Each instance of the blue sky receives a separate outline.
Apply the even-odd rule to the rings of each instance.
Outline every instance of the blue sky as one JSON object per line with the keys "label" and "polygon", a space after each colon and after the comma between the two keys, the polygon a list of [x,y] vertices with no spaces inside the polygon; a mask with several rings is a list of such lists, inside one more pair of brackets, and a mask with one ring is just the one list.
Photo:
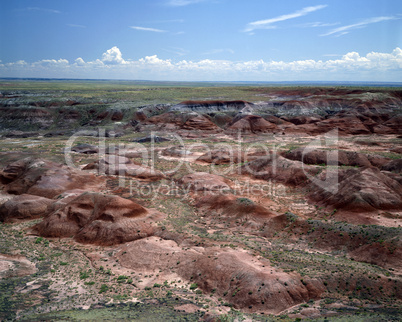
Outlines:
{"label": "blue sky", "polygon": [[0,77],[106,78],[121,79],[253,81],[331,80],[346,81],[402,81],[402,1],[398,0],[321,0],[283,0],[279,1],[257,0],[128,0],[110,1],[86,0],[0,0]]}

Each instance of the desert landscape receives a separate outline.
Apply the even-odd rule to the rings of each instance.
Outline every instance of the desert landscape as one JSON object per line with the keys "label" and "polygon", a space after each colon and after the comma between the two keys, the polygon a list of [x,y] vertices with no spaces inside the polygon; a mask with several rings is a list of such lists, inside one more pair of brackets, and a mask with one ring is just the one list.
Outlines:
{"label": "desert landscape", "polygon": [[2,79],[0,85],[0,320],[48,320],[117,319],[147,321],[292,321],[305,319],[316,321],[401,321],[402,314],[402,88],[393,86],[241,83],[39,80]]}

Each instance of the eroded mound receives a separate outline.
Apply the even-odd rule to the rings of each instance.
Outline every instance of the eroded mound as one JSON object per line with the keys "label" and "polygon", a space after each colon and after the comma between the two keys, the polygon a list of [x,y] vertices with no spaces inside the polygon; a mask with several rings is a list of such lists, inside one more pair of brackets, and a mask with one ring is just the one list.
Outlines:
{"label": "eroded mound", "polygon": [[231,189],[228,184],[229,180],[225,179],[221,176],[204,172],[198,172],[186,175],[179,180],[179,182],[185,189],[189,191],[193,190],[198,191],[227,191]]}
{"label": "eroded mound", "polygon": [[197,198],[196,207],[202,211],[202,214],[209,218],[214,217],[218,223],[228,220],[235,226],[241,226],[243,228],[259,229],[271,218],[277,215],[271,211],[247,198],[241,197],[240,198],[230,194],[215,194],[213,195],[208,195]]}
{"label": "eroded mound", "polygon": [[181,126],[182,129],[187,130],[193,130],[197,131],[198,130],[212,132],[219,132],[222,130],[210,120],[204,116],[198,115],[197,116],[191,117]]}
{"label": "eroded mound", "polygon": [[215,133],[222,130],[216,125],[207,117],[194,112],[185,112],[172,111],[151,117],[142,122],[142,124],[147,125],[153,124],[156,129],[163,130],[177,130],[179,129],[195,131],[205,131]]}
{"label": "eroded mound", "polygon": [[153,235],[157,229],[153,223],[163,217],[161,213],[150,211],[132,201],[113,195],[106,195],[98,193],[84,193],[54,212],[45,217],[43,221],[32,228],[32,231],[43,237],[72,237],[80,243],[102,245],[113,245],[142,238]]}
{"label": "eroded mound", "polygon": [[78,144],[71,148],[71,151],[79,153],[88,154],[95,154],[99,152],[99,150],[98,146],[93,145],[89,144]]}
{"label": "eroded mound", "polygon": [[388,171],[396,173],[402,173],[402,159],[395,159],[397,160],[392,160],[388,162],[382,166],[382,170]]}
{"label": "eroded mound", "polygon": [[282,156],[288,159],[300,161],[306,164],[317,165],[325,164],[346,166],[359,166],[357,167],[376,166],[383,165],[390,160],[381,156],[371,155],[366,155],[361,153],[339,150],[319,150],[317,149],[311,150],[304,148],[298,148],[282,153]]}
{"label": "eroded mound", "polygon": [[298,161],[289,160],[279,155],[273,153],[265,157],[259,158],[240,167],[237,172],[242,174],[251,176],[259,179],[272,180],[289,185],[298,186],[307,184],[309,181],[308,175],[313,176],[320,172],[320,170],[312,166],[303,164],[302,162]]}
{"label": "eroded mound", "polygon": [[276,132],[277,126],[260,116],[252,115],[242,115],[235,118],[227,129],[226,131],[229,132],[255,133],[263,133],[270,132],[268,133]]}
{"label": "eroded mound", "polygon": [[34,263],[30,262],[26,257],[18,255],[12,255],[0,254],[0,279],[6,279],[14,277],[20,277],[33,274],[38,271]]}
{"label": "eroded mound", "polygon": [[25,193],[49,198],[53,198],[65,191],[79,188],[82,189],[99,189],[99,186],[103,183],[103,179],[79,170],[72,169],[64,165],[56,163],[51,161],[39,159],[26,158],[7,165],[0,173],[0,180],[5,186],[4,190],[11,194],[23,194]]}
{"label": "eroded mound", "polygon": [[0,206],[0,222],[11,222],[28,219],[33,219],[41,217],[47,214],[53,210],[53,206],[54,200],[42,197],[27,194],[23,194],[10,199]]}
{"label": "eroded mound", "polygon": [[165,177],[161,171],[142,165],[135,164],[128,158],[122,155],[113,154],[109,154],[103,159],[96,161],[85,166],[82,170],[97,170],[100,175],[104,174],[111,175],[125,176],[134,177],[140,179],[152,181],[156,181],[161,179]]}
{"label": "eroded mound", "polygon": [[146,271],[151,270],[160,272],[167,271],[176,274],[190,282],[195,284],[205,293],[213,293],[215,297],[220,297],[237,308],[250,312],[257,312],[278,313],[287,308],[312,299],[317,299],[324,292],[325,288],[319,280],[307,278],[302,278],[298,273],[286,273],[271,266],[268,260],[252,256],[243,250],[224,249],[215,247],[208,248],[198,247],[186,250],[173,241],[167,241],[153,236],[124,245],[116,256],[122,266],[138,271]]}
{"label": "eroded mound", "polygon": [[219,150],[213,150],[206,153],[201,156],[197,159],[197,161],[201,161],[218,165],[223,164],[241,163],[245,161],[246,156],[244,152],[239,150],[217,149]]}
{"label": "eroded mound", "polygon": [[[372,167],[361,169],[352,169],[341,172],[332,174],[338,176],[339,184],[334,187],[328,187],[329,189],[319,187],[313,183],[311,185],[312,192],[308,197],[313,201],[325,206],[329,206],[333,208],[359,212],[360,211],[366,211],[392,209],[402,209],[402,185],[397,181],[381,172],[379,169]],[[324,171],[321,175],[322,180],[328,175],[333,175]]]}

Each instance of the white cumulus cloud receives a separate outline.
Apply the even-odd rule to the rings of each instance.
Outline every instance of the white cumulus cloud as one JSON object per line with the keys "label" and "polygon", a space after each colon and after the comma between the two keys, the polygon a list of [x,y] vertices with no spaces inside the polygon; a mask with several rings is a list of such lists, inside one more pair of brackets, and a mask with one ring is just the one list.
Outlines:
{"label": "white cumulus cloud", "polygon": [[135,60],[123,60],[121,50],[115,46],[106,51],[101,58],[91,61],[86,61],[80,57],[73,62],[63,59],[53,60],[43,60],[31,63],[20,61],[0,64],[0,76],[5,77],[43,77],[66,78],[142,79],[159,80],[227,80],[236,81],[247,80],[262,81],[303,80],[334,80],[394,81],[401,82],[400,77],[402,70],[402,50],[398,47],[389,53],[379,52],[371,52],[364,55],[354,51],[345,54],[338,59],[316,60],[272,61],[258,60],[240,61],[205,59],[199,61],[163,59],[154,54]]}
{"label": "white cumulus cloud", "polygon": [[106,64],[126,64],[126,61],[122,58],[122,54],[119,48],[115,46],[105,52],[102,56],[102,61]]}
{"label": "white cumulus cloud", "polygon": [[80,57],[76,59],[75,62],[78,66],[83,66],[85,65],[85,61]]}

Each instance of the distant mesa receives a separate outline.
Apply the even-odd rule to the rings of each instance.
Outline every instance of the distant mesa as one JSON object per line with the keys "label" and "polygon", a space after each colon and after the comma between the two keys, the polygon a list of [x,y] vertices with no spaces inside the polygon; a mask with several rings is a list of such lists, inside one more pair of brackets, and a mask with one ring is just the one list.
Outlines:
{"label": "distant mesa", "polygon": [[243,100],[233,100],[229,101],[219,100],[208,100],[202,101],[191,100],[187,101],[184,101],[172,107],[171,110],[173,111],[177,110],[182,111],[194,111],[198,112],[223,111],[239,111],[247,107],[255,105],[254,104]]}

